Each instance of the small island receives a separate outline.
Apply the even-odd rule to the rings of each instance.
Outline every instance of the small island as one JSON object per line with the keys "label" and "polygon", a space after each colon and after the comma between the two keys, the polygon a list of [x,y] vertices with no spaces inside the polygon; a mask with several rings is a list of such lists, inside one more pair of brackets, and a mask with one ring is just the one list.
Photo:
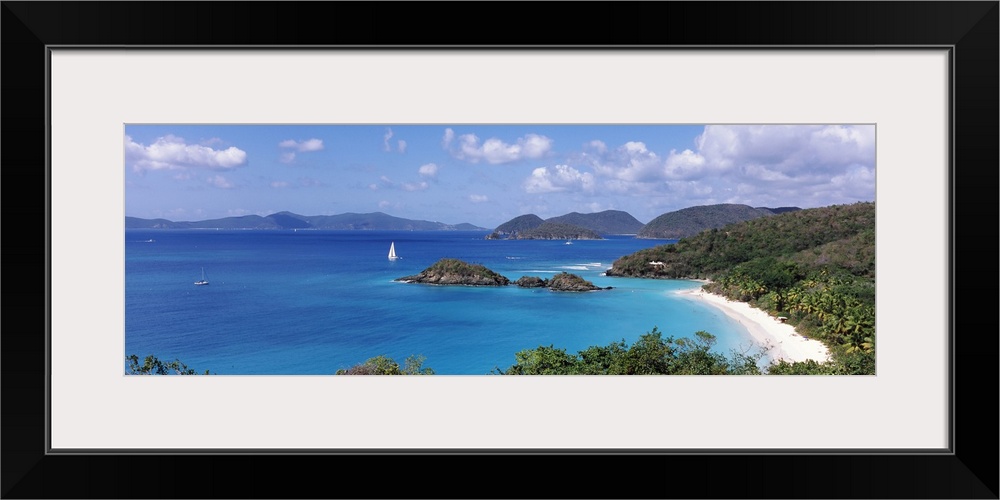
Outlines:
{"label": "small island", "polygon": [[[506,286],[512,284],[509,279],[479,264],[471,264],[458,259],[444,258],[417,274],[396,279],[397,282],[443,285],[484,286]],[[524,276],[513,283],[522,288],[545,288],[555,291],[567,291],[574,292],[612,289],[613,287],[601,288],[577,275],[563,272],[547,280],[537,277]]]}
{"label": "small island", "polygon": [[486,286],[505,286],[511,284],[509,279],[479,264],[471,264],[454,258],[444,258],[415,275],[403,277],[394,280],[409,283],[416,283],[446,285]]}
{"label": "small island", "polygon": [[584,291],[607,290],[613,289],[613,287],[601,288],[577,275],[563,272],[547,280],[542,278],[536,277],[524,276],[513,282],[518,286],[524,288],[547,288],[554,291],[560,291],[579,292]]}

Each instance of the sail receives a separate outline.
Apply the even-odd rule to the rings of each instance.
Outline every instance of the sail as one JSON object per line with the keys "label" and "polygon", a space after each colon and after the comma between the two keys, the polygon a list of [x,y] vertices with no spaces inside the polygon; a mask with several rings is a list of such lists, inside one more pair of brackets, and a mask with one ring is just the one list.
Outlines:
{"label": "sail", "polygon": [[202,268],[202,279],[198,281],[195,282],[195,285],[207,285],[208,281],[205,275],[204,268]]}
{"label": "sail", "polygon": [[394,260],[398,258],[395,252],[394,243],[393,241],[390,246],[388,257],[390,260]]}

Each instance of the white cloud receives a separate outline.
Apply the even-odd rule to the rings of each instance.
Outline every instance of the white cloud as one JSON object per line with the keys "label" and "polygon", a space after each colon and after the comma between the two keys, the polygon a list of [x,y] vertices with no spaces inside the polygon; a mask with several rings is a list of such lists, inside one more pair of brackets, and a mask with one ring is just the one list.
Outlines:
{"label": "white cloud", "polygon": [[289,149],[293,149],[299,152],[312,152],[319,151],[324,149],[323,143],[321,139],[312,138],[304,141],[296,141],[291,139],[285,140],[279,143],[279,147]]}
{"label": "white cloud", "polygon": [[392,150],[392,148],[389,141],[394,135],[391,128],[387,128],[383,140],[384,150],[388,152]]}
{"label": "white cloud", "polygon": [[522,147],[523,156],[527,158],[537,159],[542,157],[551,150],[553,140],[547,137],[534,134],[528,134],[522,139],[517,140]]}
{"label": "white cloud", "polygon": [[600,154],[607,153],[607,148],[606,144],[602,141],[598,140],[592,140],[584,145],[584,149],[587,149],[595,151]]}
{"label": "white cloud", "polygon": [[283,154],[279,157],[279,161],[283,163],[290,163],[294,162],[296,155],[296,153],[292,152],[287,152]]}
{"label": "white cloud", "polygon": [[269,185],[273,188],[284,188],[289,186],[289,183],[285,181],[272,181]]}
{"label": "white cloud", "polygon": [[688,205],[731,202],[760,206],[820,206],[874,199],[874,126],[814,125],[706,126],[691,149],[671,150],[664,156],[651,151],[644,142],[628,142],[613,150],[602,150],[598,140],[586,144],[578,159],[591,167],[603,191],[647,197],[667,196]]}
{"label": "white cloud", "polygon": [[405,140],[398,140],[397,143],[398,147],[398,151],[401,153],[406,153],[407,143]]}
{"label": "white cloud", "polygon": [[485,195],[471,194],[468,197],[469,200],[474,203],[479,203],[488,202],[489,200],[488,196]]}
{"label": "white cloud", "polygon": [[689,178],[698,176],[703,170],[706,165],[706,161],[703,156],[688,149],[677,154],[676,150],[671,150],[665,162],[665,172],[667,177],[675,179]]}
{"label": "white cloud", "polygon": [[629,182],[613,178],[603,180],[602,185],[602,190],[622,195],[644,195],[649,193],[650,189],[648,185]]}
{"label": "white cloud", "polygon": [[664,167],[663,160],[653,152],[649,150],[643,142],[630,141],[619,147],[615,151],[599,156],[593,165],[595,172],[602,176],[629,182],[648,182],[664,176]]}
{"label": "white cloud", "polygon": [[765,126],[710,126],[695,140],[708,165],[722,175],[740,179],[737,193],[759,206],[822,206],[864,200],[875,200],[875,127],[871,125],[769,125]]}
{"label": "white cloud", "polygon": [[215,187],[223,189],[230,189],[235,186],[221,175],[217,175],[206,179],[209,184]]}
{"label": "white cloud", "polygon": [[700,154],[705,157],[708,164],[720,169],[742,168],[752,164],[794,176],[819,173],[838,174],[851,165],[858,163],[874,167],[874,126],[812,125],[759,125],[755,126],[707,126],[704,131],[696,140]]}
{"label": "white cloud", "polygon": [[875,183],[875,169],[860,165],[851,168],[846,172],[833,178],[831,184],[832,189],[845,198],[865,199],[864,196],[869,193],[871,188]]}
{"label": "white cloud", "polygon": [[534,169],[531,175],[524,181],[524,190],[529,193],[542,193],[572,191],[592,191],[594,186],[594,175],[588,172],[583,173],[567,165],[557,165],[553,167],[542,167]]}
{"label": "white cloud", "polygon": [[744,172],[747,177],[760,180],[773,182],[778,181],[787,181],[792,179],[788,175],[763,165],[749,165],[744,168]]}
{"label": "white cloud", "polygon": [[379,209],[385,209],[390,207],[393,206],[391,202],[385,200],[381,200],[378,204]]}
{"label": "white cloud", "polygon": [[[552,148],[553,140],[547,137],[535,134],[528,134],[520,138],[513,144],[508,144],[497,138],[490,138],[481,143],[479,137],[473,134],[465,134],[458,137],[458,147],[449,149],[453,157],[475,163],[483,160],[491,164],[499,164],[508,163],[524,159],[536,159],[544,157]],[[446,148],[451,144],[455,134],[450,129],[446,129],[445,137],[442,143]]]}
{"label": "white cloud", "polygon": [[444,134],[442,138],[442,148],[447,149],[449,148],[455,136],[454,131],[450,128],[446,128]]}
{"label": "white cloud", "polygon": [[141,172],[155,170],[183,170],[190,169],[231,170],[247,164],[247,153],[235,147],[231,147],[224,150],[217,150],[203,145],[186,144],[183,138],[168,135],[159,138],[152,144],[147,146],[133,141],[130,136],[125,136],[125,150],[126,162],[132,165],[134,172]]}
{"label": "white cloud", "polygon": [[418,170],[418,171],[421,176],[430,177],[436,177],[439,168],[436,164],[432,163],[422,165]]}
{"label": "white cloud", "polygon": [[323,145],[322,140],[318,139],[310,139],[299,145],[299,152],[309,152],[318,151],[324,149]]}
{"label": "white cloud", "polygon": [[404,183],[402,187],[407,191],[420,191],[425,190],[430,186],[426,181],[422,181],[417,183]]}
{"label": "white cloud", "polygon": [[625,168],[618,171],[618,177],[627,181],[649,181],[663,176],[663,167],[662,160],[653,152],[648,150],[643,142],[628,142],[619,149],[619,154],[624,155],[625,159]]}
{"label": "white cloud", "polygon": [[[431,185],[426,181],[407,182],[403,181],[397,182],[385,175],[381,175],[379,179],[382,183],[379,185],[373,183],[368,186],[370,190],[377,190],[381,188],[396,189],[402,189],[406,191],[422,191],[428,189]],[[417,169],[422,177],[431,178],[436,174],[438,169],[435,164],[426,164]]]}
{"label": "white cloud", "polygon": [[323,185],[323,182],[317,179],[311,178],[304,177],[297,179],[299,186],[304,187],[312,187],[319,186]]}

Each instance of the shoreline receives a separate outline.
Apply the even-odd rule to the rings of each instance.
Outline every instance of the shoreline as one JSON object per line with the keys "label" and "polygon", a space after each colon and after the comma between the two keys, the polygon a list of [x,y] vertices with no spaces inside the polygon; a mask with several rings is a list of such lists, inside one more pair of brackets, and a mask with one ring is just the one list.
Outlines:
{"label": "shoreline", "polygon": [[790,362],[799,362],[811,359],[820,363],[831,360],[829,350],[821,341],[806,338],[799,334],[792,325],[780,322],[765,311],[752,307],[747,303],[729,300],[723,296],[706,292],[699,287],[694,289],[679,291],[678,294],[700,300],[719,309],[731,318],[743,325],[757,342],[770,347],[768,354],[773,361],[781,359]]}

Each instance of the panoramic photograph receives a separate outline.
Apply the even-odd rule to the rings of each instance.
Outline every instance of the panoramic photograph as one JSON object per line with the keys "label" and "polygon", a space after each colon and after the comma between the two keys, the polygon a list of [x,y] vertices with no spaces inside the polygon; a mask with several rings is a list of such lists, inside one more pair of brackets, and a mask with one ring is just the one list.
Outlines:
{"label": "panoramic photograph", "polygon": [[123,370],[125,375],[876,375],[875,255],[876,127],[872,124],[703,124],[699,125],[547,124],[456,124],[417,125],[128,124],[124,128],[124,309]]}

